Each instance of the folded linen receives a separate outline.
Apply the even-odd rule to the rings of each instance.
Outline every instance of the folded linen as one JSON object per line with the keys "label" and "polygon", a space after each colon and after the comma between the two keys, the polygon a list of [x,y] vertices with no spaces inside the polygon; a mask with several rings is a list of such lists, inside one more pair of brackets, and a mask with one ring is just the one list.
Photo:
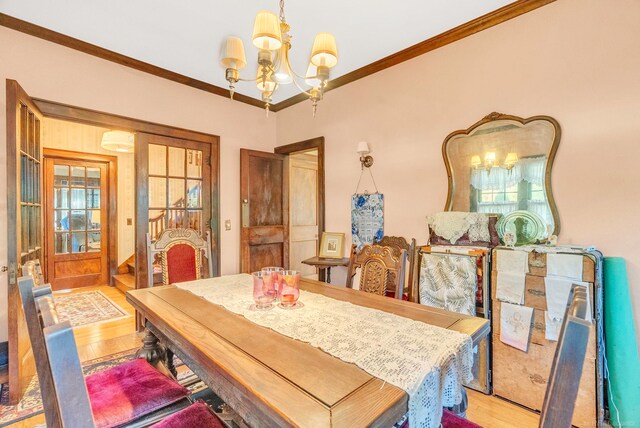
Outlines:
{"label": "folded linen", "polygon": [[[551,276],[547,276],[545,279],[545,290],[548,316],[555,320],[562,321],[565,313],[572,284],[588,287],[590,283],[573,280],[563,277]],[[587,290],[587,308],[588,306],[587,320],[591,320],[591,313],[590,290]]]}
{"label": "folded linen", "polygon": [[500,341],[508,345],[527,352],[533,312],[533,308],[507,303],[501,303],[500,326]]}
{"label": "folded linen", "polygon": [[527,273],[529,272],[528,263],[528,252],[516,250],[497,250],[497,268],[498,272],[506,272]]}
{"label": "folded linen", "polygon": [[525,273],[498,271],[497,276],[496,298],[501,301],[520,305],[524,304],[525,281],[526,277]]}
{"label": "folded linen", "polygon": [[557,254],[549,253],[547,256],[547,275],[564,277],[574,279],[580,281],[582,280],[583,272],[583,256],[574,254]]}
{"label": "folded linen", "polygon": [[545,311],[545,339],[552,341],[557,341],[559,337],[560,330],[562,325],[562,320],[558,320],[554,319],[550,316],[548,311]]}

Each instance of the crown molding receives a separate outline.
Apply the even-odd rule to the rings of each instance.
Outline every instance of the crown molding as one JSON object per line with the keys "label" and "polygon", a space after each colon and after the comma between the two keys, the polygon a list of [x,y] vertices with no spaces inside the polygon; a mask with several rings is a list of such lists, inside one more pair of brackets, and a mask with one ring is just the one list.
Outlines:
{"label": "crown molding", "polygon": [[[83,41],[48,29],[8,15],[0,13],[0,25],[38,38],[70,48],[109,61],[166,79],[217,95],[229,98],[229,90],[212,84],[177,73],[112,51]],[[234,100],[262,108],[265,106],[262,101],[239,93],[234,93]]]}
{"label": "crown molding", "polygon": [[[330,81],[326,91],[332,90],[401,63],[479,32],[553,2],[557,0],[518,0],[501,8],[405,49],[346,74]],[[16,18],[0,12],[0,25],[57,44],[131,68],[217,95],[229,98],[229,90],[218,86],[171,71],[109,50]],[[308,99],[306,95],[301,93],[277,103],[271,106],[271,111],[279,111]],[[234,93],[234,100],[261,108],[265,107],[262,101],[239,93]]]}
{"label": "crown molding", "polygon": [[[553,2],[557,0],[519,0],[431,38],[409,47],[330,81],[325,92],[332,90],[419,56],[428,52],[447,45],[479,32],[526,13]],[[306,95],[301,93],[273,105],[270,109],[275,112],[279,111],[308,99]]]}

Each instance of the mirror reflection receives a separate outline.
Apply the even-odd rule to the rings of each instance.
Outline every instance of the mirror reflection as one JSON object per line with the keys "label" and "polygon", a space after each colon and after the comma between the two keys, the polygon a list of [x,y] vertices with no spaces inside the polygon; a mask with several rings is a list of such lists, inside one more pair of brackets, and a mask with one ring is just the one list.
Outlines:
{"label": "mirror reflection", "polygon": [[449,176],[449,193],[445,209],[451,211],[462,211],[500,214],[510,219],[525,218],[536,225],[540,238],[546,237],[548,230],[557,235],[559,231],[558,215],[551,191],[550,172],[560,136],[560,128],[555,120],[547,116],[540,116],[524,119],[517,117],[493,113],[467,130],[456,131],[448,136],[443,145],[443,153]]}

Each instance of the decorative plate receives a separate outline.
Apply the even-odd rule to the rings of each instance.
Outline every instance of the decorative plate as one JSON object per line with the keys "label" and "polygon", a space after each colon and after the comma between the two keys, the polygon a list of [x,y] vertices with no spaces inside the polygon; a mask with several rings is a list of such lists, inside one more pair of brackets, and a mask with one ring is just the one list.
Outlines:
{"label": "decorative plate", "polygon": [[496,226],[497,233],[502,241],[506,232],[509,232],[515,236],[515,246],[532,244],[544,238],[546,234],[546,226],[543,219],[536,213],[524,210],[519,210],[508,213],[500,218]]}

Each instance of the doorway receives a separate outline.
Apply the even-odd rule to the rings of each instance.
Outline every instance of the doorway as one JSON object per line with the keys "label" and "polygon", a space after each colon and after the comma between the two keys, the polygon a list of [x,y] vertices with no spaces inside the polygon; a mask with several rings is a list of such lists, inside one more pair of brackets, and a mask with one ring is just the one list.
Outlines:
{"label": "doorway", "polygon": [[324,271],[317,272],[317,268],[301,262],[307,259],[318,255],[319,241],[324,228],[324,137],[319,137],[312,139],[278,147],[274,151],[288,156],[288,168],[289,226],[288,241],[290,269],[300,271],[303,276],[316,279],[324,280]]}
{"label": "doorway", "polygon": [[84,153],[44,148],[45,252],[46,277],[54,290],[108,284],[111,275],[115,273],[116,263],[110,260],[117,256],[116,229],[117,219],[117,208],[110,202],[116,200],[116,185],[117,157]]}

